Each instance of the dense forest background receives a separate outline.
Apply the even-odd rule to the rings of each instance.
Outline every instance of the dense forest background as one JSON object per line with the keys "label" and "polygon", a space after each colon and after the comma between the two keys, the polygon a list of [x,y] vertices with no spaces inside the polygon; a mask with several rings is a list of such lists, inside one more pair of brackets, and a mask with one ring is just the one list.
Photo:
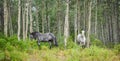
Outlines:
{"label": "dense forest background", "polygon": [[[15,40],[20,40],[28,41],[29,35],[30,33],[34,31],[38,31],[42,33],[46,33],[49,32],[54,33],[57,38],[59,44],[61,45],[68,46],[73,45],[72,41],[76,43],[76,38],[79,33],[81,33],[81,30],[84,30],[85,32],[86,39],[87,43],[87,47],[90,47],[90,45],[94,45],[92,44],[106,46],[111,48],[120,43],[120,0],[0,0],[0,35],[1,44],[2,44],[3,40],[3,39],[8,40],[13,40],[14,38],[14,37],[11,36],[17,36],[17,39],[15,38]],[[5,50],[2,45],[2,48]],[[120,50],[118,46],[119,52]],[[12,37],[13,39],[9,38]]]}
{"label": "dense forest background", "polygon": [[[64,33],[68,32],[68,36],[70,36],[74,39],[78,33],[80,33],[81,30],[85,30],[86,35],[87,39],[89,37],[95,37],[95,38],[100,40],[106,45],[110,43],[116,44],[120,42],[119,40],[120,40],[120,19],[119,14],[120,16],[119,10],[120,12],[120,1],[118,0],[72,0],[68,1],[60,0],[22,0],[1,0],[0,3],[0,32],[4,34],[9,37],[15,34],[18,34],[18,38],[20,39],[24,38],[23,39],[27,38],[30,32],[34,31],[38,31],[42,33],[51,32],[55,34],[58,38],[60,40],[64,35]],[[68,9],[67,8],[66,10],[67,4],[66,6],[67,2],[69,4]],[[65,32],[65,28],[67,28],[69,29]],[[68,25],[67,26],[65,21],[67,21]],[[66,16],[66,15],[68,15],[67,19]],[[68,10],[68,13],[66,13],[67,11]]]}

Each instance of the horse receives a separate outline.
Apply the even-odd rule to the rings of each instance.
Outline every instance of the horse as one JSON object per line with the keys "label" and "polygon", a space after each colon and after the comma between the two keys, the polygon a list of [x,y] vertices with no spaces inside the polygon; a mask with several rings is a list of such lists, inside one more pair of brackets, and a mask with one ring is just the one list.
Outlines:
{"label": "horse", "polygon": [[85,47],[86,43],[86,38],[84,34],[86,32],[82,30],[82,33],[77,35],[77,43],[78,43],[83,47]]}
{"label": "horse", "polygon": [[39,45],[40,47],[40,42],[49,42],[50,46],[50,50],[51,48],[53,43],[55,46],[58,46],[57,40],[53,33],[43,33],[45,34],[37,32],[33,32],[31,33],[30,34],[30,38],[33,39],[37,40],[38,47]]}

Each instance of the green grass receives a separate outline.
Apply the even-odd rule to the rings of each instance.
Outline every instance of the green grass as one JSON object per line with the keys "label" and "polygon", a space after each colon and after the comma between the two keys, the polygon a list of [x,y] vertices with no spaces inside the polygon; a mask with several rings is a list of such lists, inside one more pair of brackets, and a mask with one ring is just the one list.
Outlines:
{"label": "green grass", "polygon": [[58,45],[60,46],[58,47],[54,47],[51,49],[49,49],[49,44],[47,43],[46,42],[44,46],[44,43],[41,43],[41,48],[39,51],[36,41],[32,41],[28,40],[24,41],[18,41],[16,37],[8,37],[10,38],[3,37],[5,38],[0,38],[0,61],[120,61],[120,54],[119,56],[120,49],[120,45],[116,45],[113,49],[109,49],[107,48],[94,45],[90,46],[90,48],[84,48],[84,49],[77,45],[73,42],[72,41],[68,43],[67,49],[64,49],[64,45],[62,43]]}

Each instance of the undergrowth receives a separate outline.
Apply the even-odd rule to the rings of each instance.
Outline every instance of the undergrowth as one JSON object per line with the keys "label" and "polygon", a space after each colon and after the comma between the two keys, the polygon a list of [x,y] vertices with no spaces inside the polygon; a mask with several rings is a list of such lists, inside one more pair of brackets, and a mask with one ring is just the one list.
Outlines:
{"label": "undergrowth", "polygon": [[64,44],[62,42],[58,41],[59,45],[59,47],[52,47],[52,49],[49,49],[49,43],[41,43],[41,49],[39,49],[35,40],[34,41],[30,41],[29,39],[23,41],[23,40],[18,41],[16,36],[11,36],[13,37],[0,37],[0,61],[120,61],[120,55],[119,57],[120,49],[120,45],[115,45],[113,49],[110,49],[102,47],[102,43],[101,46],[97,46],[96,43],[100,43],[100,42],[96,42],[99,40],[96,41],[91,43],[95,43],[89,47],[91,48],[80,48],[82,47],[78,45],[73,42],[71,38],[67,39],[69,40],[67,47],[67,49],[64,48]]}

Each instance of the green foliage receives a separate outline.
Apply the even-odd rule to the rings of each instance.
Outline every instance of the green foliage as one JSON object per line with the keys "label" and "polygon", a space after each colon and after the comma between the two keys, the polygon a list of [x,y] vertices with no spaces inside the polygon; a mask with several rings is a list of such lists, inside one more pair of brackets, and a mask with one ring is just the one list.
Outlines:
{"label": "green foliage", "polygon": [[67,48],[78,48],[77,44],[74,42],[72,36],[70,36],[67,41]]}
{"label": "green foliage", "polygon": [[5,50],[6,45],[7,41],[4,39],[0,39],[0,50]]}
{"label": "green foliage", "polygon": [[118,44],[114,46],[114,49],[117,54],[120,54],[120,44]]}
{"label": "green foliage", "polygon": [[27,56],[28,55],[24,52],[28,52],[30,49],[34,49],[38,47],[35,41],[25,40],[27,41],[21,41],[23,40],[19,41],[18,41],[16,36],[8,37],[7,39],[4,35],[1,39],[0,37],[0,60],[11,61],[23,61]]}
{"label": "green foliage", "polygon": [[5,55],[5,53],[4,52],[0,50],[0,61],[4,59]]}
{"label": "green foliage", "polygon": [[101,40],[97,39],[94,35],[91,35],[90,39],[91,41],[91,45],[99,46],[100,47],[105,47]]}
{"label": "green foliage", "polygon": [[[91,48],[86,48],[82,49],[79,45],[76,45],[73,41],[72,37],[69,37],[67,45],[67,49],[64,49],[64,43],[62,44],[63,41],[60,41],[59,39],[59,47],[54,47],[51,49],[49,49],[48,43],[41,43],[41,48],[39,51],[36,41],[32,41],[28,40],[24,41],[18,41],[16,36],[11,36],[13,37],[5,38],[0,38],[0,61],[32,61],[30,60],[35,61],[111,61],[116,60],[114,61],[119,61],[119,56],[115,55],[120,51],[120,48],[119,50],[120,45],[116,45],[114,50],[118,52],[114,52],[113,50],[102,48],[98,46],[97,47],[95,41],[92,46],[89,47]],[[61,38],[62,40],[62,37]]]}

